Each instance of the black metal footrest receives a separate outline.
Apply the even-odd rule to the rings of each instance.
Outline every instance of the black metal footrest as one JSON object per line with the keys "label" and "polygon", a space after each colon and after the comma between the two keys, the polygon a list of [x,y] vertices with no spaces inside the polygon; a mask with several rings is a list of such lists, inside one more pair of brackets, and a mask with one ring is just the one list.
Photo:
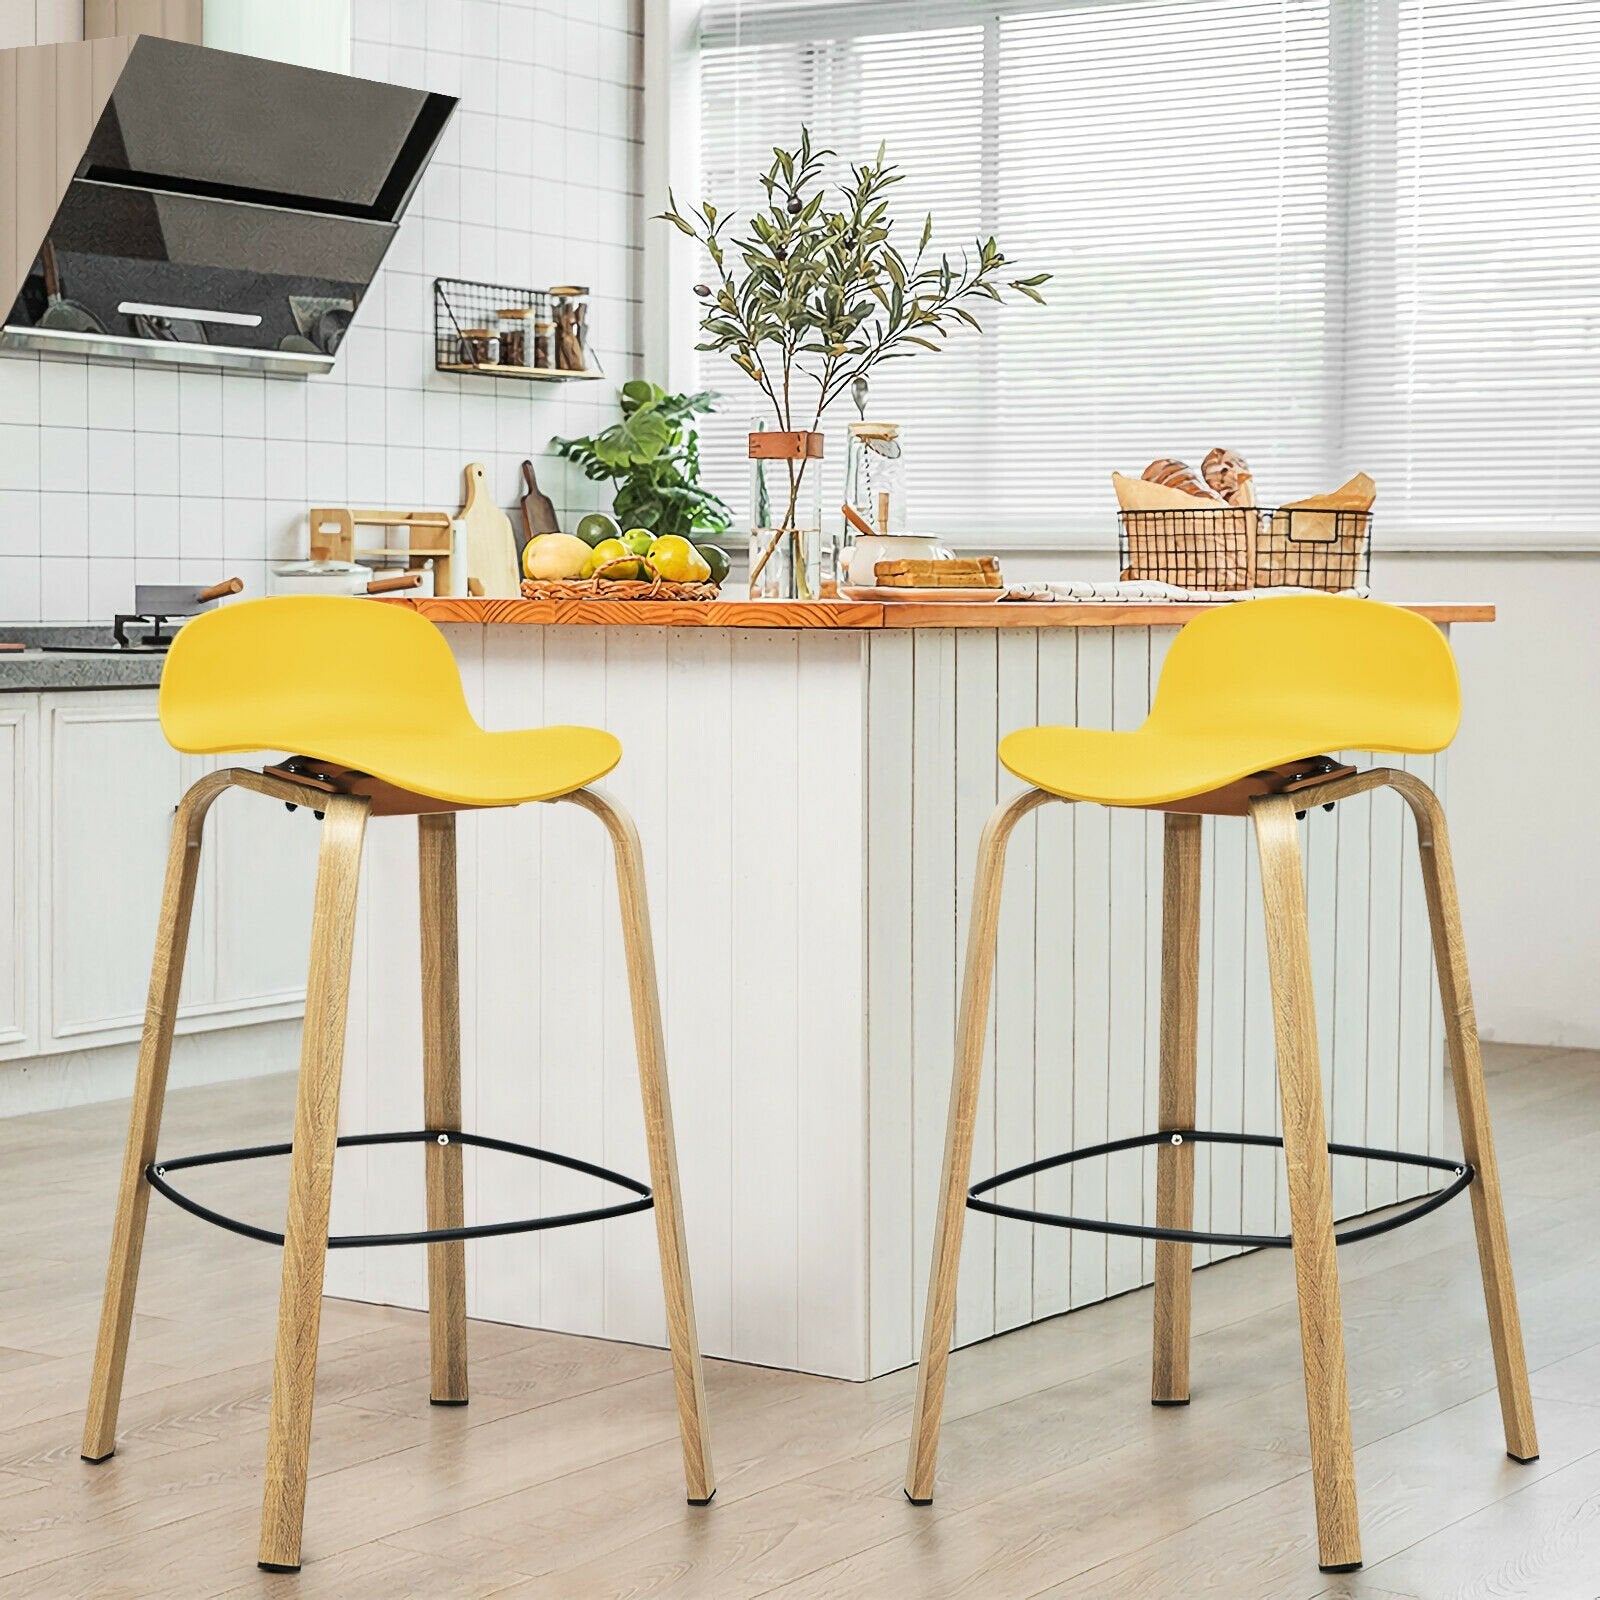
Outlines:
{"label": "black metal footrest", "polygon": [[[329,1249],[422,1244],[491,1237],[558,1228],[623,1216],[653,1208],[653,1193],[647,1184],[579,1158],[486,1136],[455,1130],[420,1130],[349,1135],[336,1139],[339,1148],[419,1143],[455,1144],[520,1156],[565,1168],[620,1187],[638,1197],[615,1205],[536,1218],[397,1233],[329,1236]],[[291,1154],[292,1144],[284,1143],[154,1161],[145,1167],[145,1178],[153,1189],[198,1218],[248,1238],[283,1246],[284,1234],[228,1217],[178,1191],[167,1181],[169,1174],[181,1170]]]}
{"label": "black metal footrest", "polygon": [[[1204,1143],[1283,1148],[1282,1137],[1225,1132],[1179,1130],[1159,1131],[1103,1143],[1032,1161],[970,1186],[966,1203],[970,1209],[992,1215],[1082,1231],[1161,1241],[1247,1247],[1292,1247],[1291,1235],[1242,1234],[1170,1228],[1054,1214],[979,1198],[1004,1184],[1076,1162],[1144,1147]],[[1329,1142],[1329,1155],[1381,1161],[1451,1173],[1454,1180],[1441,1190],[1376,1221],[1335,1231],[1336,1244],[1345,1244],[1387,1233],[1435,1211],[1468,1187],[1476,1176],[1473,1167],[1464,1161]]]}

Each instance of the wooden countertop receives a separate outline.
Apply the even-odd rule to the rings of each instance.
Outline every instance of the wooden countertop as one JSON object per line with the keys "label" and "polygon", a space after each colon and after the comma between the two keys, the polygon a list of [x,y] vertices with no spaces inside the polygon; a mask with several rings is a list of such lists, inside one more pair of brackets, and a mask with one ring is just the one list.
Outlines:
{"label": "wooden countertop", "polygon": [[[1202,604],[1117,604],[1045,602],[946,603],[821,600],[809,602],[753,601],[670,602],[387,597],[383,603],[409,606],[435,622],[511,625],[642,626],[808,629],[1140,627],[1180,625],[1216,607]],[[1496,617],[1493,604],[1417,601],[1404,607],[1437,623],[1491,622]]]}

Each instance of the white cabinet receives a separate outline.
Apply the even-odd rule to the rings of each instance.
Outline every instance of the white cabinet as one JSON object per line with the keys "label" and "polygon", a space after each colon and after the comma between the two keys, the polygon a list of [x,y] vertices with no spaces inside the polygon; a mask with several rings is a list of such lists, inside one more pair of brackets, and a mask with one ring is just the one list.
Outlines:
{"label": "white cabinet", "polygon": [[[261,766],[265,755],[199,758],[178,755],[160,733],[155,690],[95,690],[0,696],[0,905],[11,913],[0,929],[0,1059],[60,1052],[137,1039],[142,1022],[174,809],[186,788],[208,770],[225,765]],[[234,790],[220,798],[208,819],[180,1012],[180,1032],[298,1016],[303,1000],[318,830],[308,814],[290,815],[269,800]]]}
{"label": "white cabinet", "polygon": [[[44,746],[47,774],[43,828],[48,877],[44,931],[49,973],[49,1034],[58,1042],[138,1027],[142,1018],[172,815],[183,788],[185,762],[161,737],[153,694],[140,691],[81,691],[43,696]],[[185,976],[184,999],[193,1001],[197,989],[193,969]]]}
{"label": "white cabinet", "polygon": [[38,940],[37,925],[36,858],[28,843],[34,832],[38,696],[32,695],[0,696],[0,1059],[31,1052],[35,1034],[35,977]]}

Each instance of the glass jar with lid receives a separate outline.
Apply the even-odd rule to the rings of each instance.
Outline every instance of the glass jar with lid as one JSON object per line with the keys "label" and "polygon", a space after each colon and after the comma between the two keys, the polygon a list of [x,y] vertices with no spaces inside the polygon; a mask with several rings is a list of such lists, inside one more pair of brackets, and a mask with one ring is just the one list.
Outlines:
{"label": "glass jar with lid", "polygon": [[498,311],[499,327],[500,361],[503,365],[515,367],[528,367],[528,327],[532,312],[526,307],[510,307]]}

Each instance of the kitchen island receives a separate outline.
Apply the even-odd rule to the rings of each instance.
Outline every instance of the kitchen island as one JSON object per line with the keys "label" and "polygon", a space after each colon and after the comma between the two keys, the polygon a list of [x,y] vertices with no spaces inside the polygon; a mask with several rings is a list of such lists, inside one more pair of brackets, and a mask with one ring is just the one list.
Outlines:
{"label": "kitchen island", "polygon": [[[706,1354],[859,1380],[914,1361],[939,1179],[966,911],[980,830],[994,803],[1017,787],[994,759],[1001,734],[1037,722],[1138,726],[1176,628],[1205,607],[1084,604],[633,603],[442,599],[403,601],[442,625],[485,727],[588,722],[618,734],[626,755],[605,786],[635,813],[646,853],[701,1342]],[[1021,825],[1011,847],[974,1175],[1155,1126],[1162,818],[1085,806],[1047,808]],[[646,1173],[620,936],[604,835],[575,807],[470,813],[460,819],[465,1127]],[[1303,823],[1332,1139],[1433,1153],[1444,1146],[1442,1035],[1432,988],[1427,919],[1401,800],[1380,793]],[[1255,855],[1240,819],[1205,819],[1199,1125],[1271,1133],[1277,1124],[1272,1034]],[[369,828],[341,1115],[342,1132],[422,1126],[414,828],[387,818]],[[665,1343],[652,1225],[637,1216],[597,1226],[469,1244],[469,1308],[472,1316],[648,1343]],[[1153,1246],[969,1216],[956,1333],[966,1343],[1148,1282]],[[1288,1212],[1275,1151],[1202,1146],[1196,1151],[1197,1227],[1285,1232]],[[333,1228],[338,1234],[422,1226],[421,1161],[391,1147],[340,1152]],[[591,1179],[474,1150],[467,1157],[468,1221],[529,1216],[601,1203]],[[1088,1215],[1153,1216],[1154,1159],[1148,1148],[1015,1184],[1024,1204]],[[426,1303],[422,1250],[334,1251],[328,1292],[415,1307]],[[1336,1206],[1347,1216],[1413,1194],[1414,1170],[1336,1163]],[[1442,625],[1491,620],[1491,606],[1411,606]],[[1442,757],[1399,762],[1442,790]]]}

